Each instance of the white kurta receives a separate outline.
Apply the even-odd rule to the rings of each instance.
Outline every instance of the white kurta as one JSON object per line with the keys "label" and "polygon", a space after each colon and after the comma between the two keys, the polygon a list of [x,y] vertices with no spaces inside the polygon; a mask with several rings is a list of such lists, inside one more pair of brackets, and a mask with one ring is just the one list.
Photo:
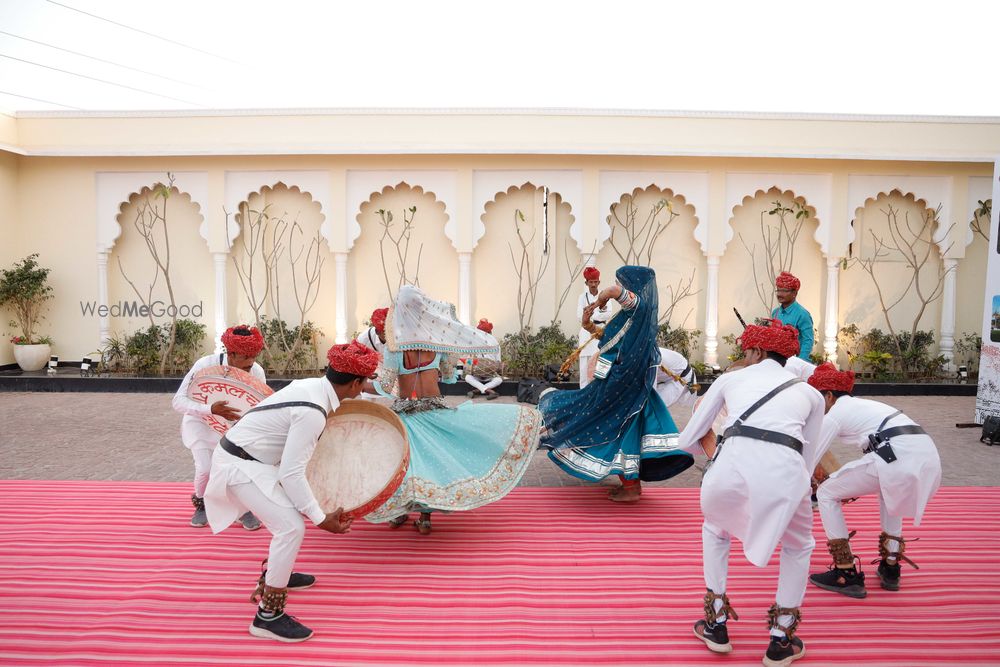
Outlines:
{"label": "white kurta", "polygon": [[[658,368],[655,380],[655,390],[668,408],[675,404],[680,406],[693,405],[697,397],[688,387],[675,380],[664,372],[662,368]],[[686,359],[678,352],[660,347],[660,364],[686,382],[689,386],[693,386],[697,381],[696,375]]]}
{"label": "white kurta", "polygon": [[[202,357],[196,361],[184,378],[172,401],[172,406],[174,410],[183,414],[181,429],[182,443],[189,449],[214,449],[219,440],[219,435],[200,418],[211,414],[211,405],[197,402],[188,398],[188,391],[194,376],[201,370],[208,367],[220,365],[228,366],[228,356],[224,353],[216,353]],[[250,371],[251,375],[262,382],[266,382],[266,376],[262,367],[255,362]]]}
{"label": "white kurta", "polygon": [[[818,459],[816,444],[819,439],[824,409],[823,397],[811,386],[801,383],[787,388],[755,412],[745,423],[749,426],[784,433],[803,442],[803,455],[785,446],[744,437],[732,437],[725,442],[714,463],[705,475],[701,489],[701,508],[707,522],[741,539],[747,560],[758,566],[765,566],[810,490],[810,473]],[[699,440],[712,426],[717,414],[725,407],[729,413],[723,426],[728,427],[759,398],[794,376],[772,360],[765,360],[737,372],[724,374],[712,383],[679,439],[679,447],[693,453],[701,449]]]}
{"label": "white kurta", "polygon": [[367,330],[363,331],[357,336],[356,341],[366,347],[382,354],[384,351],[385,345],[378,336],[375,327],[369,327]]}
{"label": "white kurta", "polygon": [[[578,346],[586,345],[579,355],[579,365],[580,387],[584,387],[592,380],[591,361],[600,348],[598,339],[591,340],[592,334],[581,326],[578,335]],[[602,308],[595,311],[591,317],[591,323],[603,327],[613,316],[618,310],[617,301],[612,299]],[[582,323],[584,309],[596,301],[597,296],[590,293],[589,289],[585,289],[578,299],[578,305],[576,313],[577,321]]]}
{"label": "white kurta", "polygon": [[805,381],[812,375],[816,368],[815,365],[798,357],[790,357],[786,360],[785,369],[797,377]]}
{"label": "white kurta", "polygon": [[[305,478],[305,470],[327,421],[321,411],[308,407],[290,407],[255,413],[241,419],[226,435],[227,439],[244,449],[259,461],[244,460],[230,454],[220,447],[214,453],[210,480],[205,496],[206,510],[213,532],[218,533],[249,508],[241,507],[227,491],[230,486],[252,484],[272,503],[288,508],[294,508],[317,525],[326,518]],[[339,402],[331,384],[325,377],[295,381],[262,401],[259,406],[290,401],[305,401],[317,404],[329,413],[336,409]]]}
{"label": "white kurta", "polygon": [[[933,440],[926,434],[899,435],[890,440],[897,459],[890,464],[873,452],[847,464],[831,475],[829,481],[844,479],[850,476],[874,474],[878,476],[878,486],[888,513],[896,517],[913,518],[915,525],[919,525],[926,504],[940,486],[941,474],[940,458]],[[875,432],[886,417],[896,411],[894,407],[875,401],[846,395],[837,400],[824,419],[822,431],[819,441],[819,454],[823,454],[835,439],[854,444],[862,450],[868,446],[868,435]],[[888,421],[884,429],[916,423],[904,414],[899,414]]]}

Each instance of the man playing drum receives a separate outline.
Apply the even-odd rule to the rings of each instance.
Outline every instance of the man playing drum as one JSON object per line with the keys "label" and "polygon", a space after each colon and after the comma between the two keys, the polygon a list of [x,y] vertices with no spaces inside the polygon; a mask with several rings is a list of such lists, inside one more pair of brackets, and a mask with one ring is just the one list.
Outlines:
{"label": "man playing drum", "polygon": [[[263,383],[266,379],[264,369],[254,361],[264,347],[263,336],[257,328],[241,325],[226,329],[221,339],[227,352],[204,356],[196,361],[184,378],[172,401],[172,409],[183,414],[181,429],[182,442],[191,452],[195,465],[194,492],[191,498],[195,511],[190,521],[190,526],[203,527],[207,525],[204,501],[205,490],[208,483],[212,455],[220,436],[201,419],[204,415],[214,414],[229,421],[240,419],[240,410],[228,405],[227,401],[217,401],[209,405],[191,400],[188,396],[188,391],[194,377],[200,370],[213,366],[231,366],[247,372]],[[258,530],[261,524],[251,512],[247,512],[239,518],[246,530]]]}
{"label": "man playing drum", "polygon": [[[464,380],[475,389],[467,393],[468,398],[473,398],[479,395],[485,395],[488,400],[494,400],[500,396],[494,389],[502,384],[503,380],[500,370],[500,364],[496,361],[486,358],[468,357],[464,371]],[[491,335],[494,327],[486,318],[481,318],[476,328]]]}
{"label": "man playing drum", "polygon": [[247,413],[222,439],[213,457],[210,481],[205,498],[209,521],[215,534],[225,529],[236,515],[252,509],[272,535],[266,566],[251,600],[260,603],[249,630],[252,635],[287,642],[301,642],[312,636],[312,631],[284,612],[288,589],[307,588],[315,583],[315,577],[291,571],[305,534],[304,513],[316,526],[333,533],[348,532],[351,522],[349,518],[341,519],[341,509],[328,514],[321,509],[306,479],[305,470],[327,421],[327,415],[335,410],[344,399],[357,397],[379,363],[379,354],[355,342],[332,346],[327,355],[329,363],[324,377],[297,380],[267,398]]}

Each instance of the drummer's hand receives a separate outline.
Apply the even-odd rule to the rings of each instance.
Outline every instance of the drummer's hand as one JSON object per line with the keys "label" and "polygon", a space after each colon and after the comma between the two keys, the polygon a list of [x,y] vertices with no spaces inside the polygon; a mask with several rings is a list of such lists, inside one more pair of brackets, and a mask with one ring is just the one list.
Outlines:
{"label": "drummer's hand", "polygon": [[211,413],[219,416],[228,421],[236,421],[241,417],[241,413],[238,409],[229,406],[227,401],[217,401],[211,405]]}
{"label": "drummer's hand", "polygon": [[318,527],[332,533],[345,533],[349,531],[353,520],[352,518],[342,518],[343,509],[339,508],[333,512],[326,514],[326,518]]}

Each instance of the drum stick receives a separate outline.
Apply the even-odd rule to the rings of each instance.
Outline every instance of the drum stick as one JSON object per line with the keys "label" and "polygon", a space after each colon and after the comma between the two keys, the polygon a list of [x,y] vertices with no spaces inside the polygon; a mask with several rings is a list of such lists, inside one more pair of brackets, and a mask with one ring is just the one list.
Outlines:
{"label": "drum stick", "polygon": [[746,329],[747,325],[745,321],[742,317],[738,310],[734,307],[733,310],[744,329]]}

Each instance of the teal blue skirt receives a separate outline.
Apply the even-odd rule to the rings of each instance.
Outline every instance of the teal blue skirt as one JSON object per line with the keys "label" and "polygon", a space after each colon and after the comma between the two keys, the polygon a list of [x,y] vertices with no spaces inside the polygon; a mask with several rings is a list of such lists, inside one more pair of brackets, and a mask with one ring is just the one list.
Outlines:
{"label": "teal blue skirt", "polygon": [[659,395],[655,392],[651,392],[639,414],[632,417],[625,429],[616,440],[590,447],[552,449],[548,455],[553,462],[570,475],[589,481],[599,481],[611,475],[619,475],[629,480],[658,481],[673,477],[693,465],[694,460],[692,455],[678,448],[679,433],[674,421]]}
{"label": "teal blue skirt", "polygon": [[476,404],[470,401],[462,404],[455,409],[438,409],[398,415],[406,427],[410,449],[410,461],[408,470],[401,486],[385,504],[365,517],[369,522],[382,523],[409,512],[456,511],[470,510],[500,499],[515,487],[525,472],[537,447],[541,429],[541,415],[536,409],[526,406]]}

